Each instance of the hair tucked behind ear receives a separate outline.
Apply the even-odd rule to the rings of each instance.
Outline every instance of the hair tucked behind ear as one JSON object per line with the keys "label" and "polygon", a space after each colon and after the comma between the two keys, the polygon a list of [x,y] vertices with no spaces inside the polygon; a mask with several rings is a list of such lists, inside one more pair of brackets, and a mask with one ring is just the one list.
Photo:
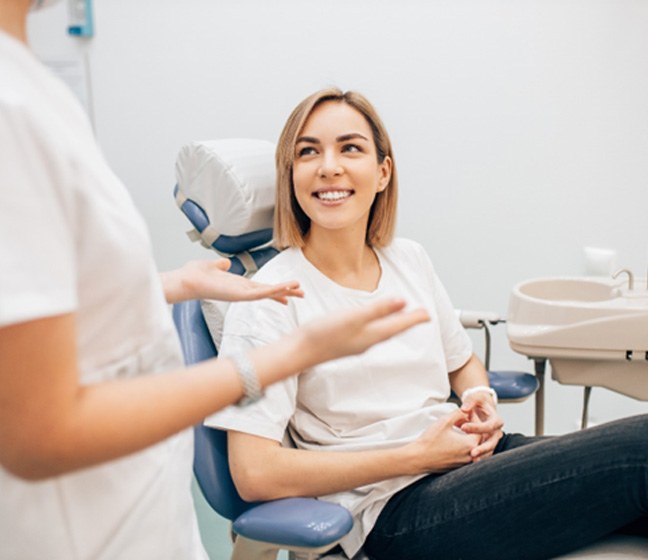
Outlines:
{"label": "hair tucked behind ear", "polygon": [[329,101],[336,101],[351,106],[364,116],[371,129],[379,163],[388,157],[392,160],[391,176],[386,188],[377,194],[370,212],[366,238],[368,244],[375,247],[387,246],[393,238],[395,228],[398,188],[396,168],[390,139],[383,123],[375,109],[363,95],[352,91],[343,92],[335,87],[316,92],[305,99],[293,110],[284,127],[278,142],[276,156],[277,181],[274,226],[275,243],[279,248],[294,247],[302,247],[310,227],[310,220],[300,207],[294,194],[293,169],[296,141],[307,120],[317,106]]}

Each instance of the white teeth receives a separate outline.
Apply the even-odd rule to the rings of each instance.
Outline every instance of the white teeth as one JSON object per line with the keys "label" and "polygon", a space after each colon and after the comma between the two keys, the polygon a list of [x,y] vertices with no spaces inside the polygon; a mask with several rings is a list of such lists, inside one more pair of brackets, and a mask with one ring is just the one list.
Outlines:
{"label": "white teeth", "polygon": [[335,201],[343,199],[349,197],[352,193],[349,191],[326,191],[322,192],[316,193],[317,197],[323,200],[330,201]]}

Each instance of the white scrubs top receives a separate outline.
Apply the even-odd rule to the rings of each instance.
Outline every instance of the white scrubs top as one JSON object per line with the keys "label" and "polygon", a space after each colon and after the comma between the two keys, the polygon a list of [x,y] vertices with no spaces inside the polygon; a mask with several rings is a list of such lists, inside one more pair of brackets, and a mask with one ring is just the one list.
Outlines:
{"label": "white scrubs top", "polygon": [[[168,370],[182,366],[179,345],[155,269],[146,227],[124,186],[109,168],[97,146],[85,114],[66,86],[53,77],[22,44],[0,31],[0,281],[0,327],[70,312],[76,313],[80,382],[85,384]],[[19,479],[0,467],[0,559],[15,560],[206,559],[197,528],[191,493],[192,434],[190,430],[125,458],[41,482],[29,482]],[[47,438],[48,425],[42,425],[42,437]]]}

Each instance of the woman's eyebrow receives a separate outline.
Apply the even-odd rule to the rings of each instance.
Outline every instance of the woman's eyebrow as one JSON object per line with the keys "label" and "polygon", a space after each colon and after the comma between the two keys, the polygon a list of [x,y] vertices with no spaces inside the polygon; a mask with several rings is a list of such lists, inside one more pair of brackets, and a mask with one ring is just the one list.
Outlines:
{"label": "woman's eyebrow", "polygon": [[[340,143],[343,142],[354,139],[361,139],[367,141],[369,141],[367,137],[359,133],[354,132],[348,133],[336,137],[336,142]],[[321,142],[318,138],[307,136],[302,136],[296,139],[296,144],[304,142],[305,143],[320,144]]]}
{"label": "woman's eyebrow", "polygon": [[348,134],[341,135],[336,138],[337,143],[338,142],[343,142],[354,139],[362,139],[368,142],[368,138],[363,135],[359,133],[346,133]]}

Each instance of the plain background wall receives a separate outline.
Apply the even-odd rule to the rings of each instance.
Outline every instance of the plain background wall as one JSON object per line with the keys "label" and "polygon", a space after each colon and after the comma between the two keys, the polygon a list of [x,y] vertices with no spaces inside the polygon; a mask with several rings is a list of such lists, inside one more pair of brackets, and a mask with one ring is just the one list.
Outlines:
{"label": "plain background wall", "polygon": [[[32,17],[29,36],[36,52],[44,58],[86,56],[89,64],[96,135],[113,169],[124,180],[150,227],[156,257],[161,270],[176,266],[188,258],[208,255],[203,248],[191,245],[183,233],[188,226],[172,200],[175,157],[181,145],[192,140],[239,136],[275,140],[291,108],[306,95],[328,84],[362,91],[376,104],[392,134],[400,179],[399,234],[419,240],[428,250],[457,308],[490,309],[505,315],[511,286],[524,279],[547,275],[580,275],[585,272],[584,245],[615,248],[618,262],[644,277],[648,258],[648,72],[648,3],[642,0],[336,0],[314,3],[299,0],[96,0],[96,36],[89,41],[66,37],[66,7],[62,5]],[[546,431],[556,433],[573,430],[580,413],[581,390],[548,382]],[[593,394],[591,409],[594,422],[646,409],[646,405],[598,388]],[[530,369],[530,362],[508,350],[504,326],[495,330],[495,366]],[[531,432],[532,404],[501,407],[510,429]]]}

